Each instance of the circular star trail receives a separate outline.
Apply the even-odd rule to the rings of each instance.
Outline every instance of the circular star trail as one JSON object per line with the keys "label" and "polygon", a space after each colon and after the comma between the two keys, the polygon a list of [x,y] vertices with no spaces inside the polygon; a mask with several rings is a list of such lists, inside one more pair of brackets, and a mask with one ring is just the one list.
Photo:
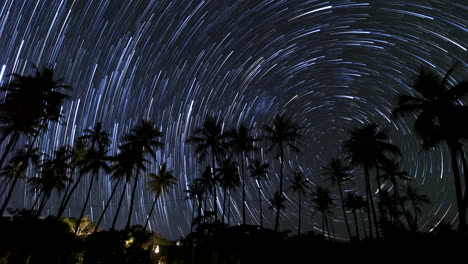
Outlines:
{"label": "circular star trail", "polygon": [[[456,203],[454,199],[449,156],[444,146],[425,153],[412,132],[414,117],[394,122],[388,118],[398,93],[411,93],[410,86],[422,65],[442,75],[456,61],[462,62],[450,82],[466,79],[468,39],[468,2],[451,0],[429,1],[404,0],[380,1],[214,1],[123,1],[62,0],[58,1],[4,0],[0,5],[0,81],[8,82],[7,73],[31,74],[31,65],[53,65],[58,75],[74,88],[70,98],[63,107],[63,123],[51,126],[37,144],[48,154],[62,144],[71,144],[87,128],[100,121],[112,136],[111,154],[115,154],[122,137],[141,119],[152,119],[164,133],[164,146],[147,172],[156,172],[159,163],[167,162],[178,178],[178,186],[159,201],[150,223],[151,230],[175,239],[189,233],[192,203],[184,199],[187,186],[205,165],[198,162],[193,149],[185,140],[208,114],[223,118],[225,129],[244,123],[252,128],[255,136],[262,136],[262,124],[270,124],[276,113],[290,116],[301,128],[300,153],[286,152],[285,176],[288,180],[293,171],[302,170],[312,184],[325,184],[320,169],[330,158],[342,156],[341,147],[349,129],[373,121],[385,127],[393,142],[401,147],[404,157],[403,169],[407,170],[418,186],[431,197],[433,204],[424,209],[420,225],[427,229],[437,218],[453,222],[456,217]],[[96,221],[111,190],[110,176],[101,175],[92,194],[91,207],[86,213]],[[144,223],[153,199],[153,195],[145,190],[147,180],[143,176],[136,199],[134,223]],[[265,203],[278,188],[278,162],[271,153],[262,152],[272,167],[268,179],[262,182]],[[287,207],[281,221],[281,229],[296,230],[297,195],[287,191]],[[258,224],[256,182],[247,179],[247,223]],[[303,230],[320,230],[320,214],[313,211],[309,196],[304,203]],[[16,190],[11,208],[30,208],[33,201],[28,184],[24,181]],[[75,195],[67,214],[77,217],[86,193],[87,177]],[[233,224],[241,223],[241,197],[237,192],[233,197]],[[347,185],[347,191],[363,191],[360,170],[355,170],[355,185]],[[61,198],[55,194],[45,211],[53,215]],[[104,226],[109,227],[118,201],[114,201],[104,220]],[[345,236],[341,213],[336,209],[334,225]],[[265,226],[274,227],[273,212],[265,210]],[[126,200],[128,209],[129,193]]]}

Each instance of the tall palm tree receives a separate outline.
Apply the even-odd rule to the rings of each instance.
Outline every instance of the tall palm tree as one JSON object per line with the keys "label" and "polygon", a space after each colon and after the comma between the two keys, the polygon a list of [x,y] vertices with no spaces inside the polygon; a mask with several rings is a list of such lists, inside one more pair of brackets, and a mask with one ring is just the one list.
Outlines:
{"label": "tall palm tree", "polygon": [[350,182],[351,180],[350,168],[342,163],[341,159],[332,159],[327,166],[322,166],[323,175],[328,177],[331,181],[333,186],[337,184],[340,197],[342,209],[346,226],[350,238],[350,240],[352,236],[345,208],[345,204],[343,196],[342,185],[347,182]]}
{"label": "tall palm tree", "polygon": [[[415,95],[399,94],[397,105],[392,113],[392,118],[399,118],[405,115],[409,114],[417,116],[414,125],[414,129],[416,133],[422,140],[423,148],[427,150],[432,149],[443,142],[448,146],[451,155],[453,175],[455,187],[455,192],[459,214],[459,231],[465,233],[467,228],[466,225],[466,213],[468,202],[468,194],[463,195],[459,170],[458,157],[460,155],[464,161],[465,157],[461,139],[467,137],[468,128],[466,122],[459,122],[468,116],[468,107],[460,105],[461,100],[468,92],[468,79],[453,85],[449,80],[457,65],[456,63],[448,70],[442,78],[436,73],[423,67],[412,86]],[[468,170],[466,162],[463,162],[465,174],[465,189],[468,189]]]}
{"label": "tall palm tree", "polygon": [[99,149],[88,149],[85,159],[85,163],[82,169],[82,173],[87,174],[85,173],[91,172],[91,177],[85,201],[76,225],[75,234],[79,231],[80,222],[83,217],[89,201],[94,181],[96,181],[100,170],[104,170],[105,173],[110,173],[111,169],[107,162],[111,159],[107,154],[108,150],[104,147],[99,147]]}
{"label": "tall palm tree", "polygon": [[154,209],[156,203],[159,197],[164,194],[168,192],[173,186],[177,184],[176,179],[173,175],[173,169],[166,169],[166,163],[164,163],[160,166],[157,174],[151,173],[147,176],[151,179],[148,183],[148,190],[155,193],[155,198],[153,203],[149,214],[145,224],[144,229],[145,231],[148,224]]}
{"label": "tall palm tree", "polygon": [[329,210],[332,205],[333,207],[333,200],[330,195],[330,191],[327,189],[320,186],[317,186],[315,191],[313,192],[312,201],[316,209],[321,212],[322,218],[322,232],[324,239],[325,237],[325,226],[327,229],[327,231],[329,239],[331,239],[330,232],[330,230],[328,226],[329,216]]}
{"label": "tall palm tree", "polygon": [[430,200],[428,196],[424,194],[419,193],[418,189],[410,185],[408,185],[406,191],[406,195],[404,199],[410,202],[413,208],[414,212],[414,218],[411,225],[412,230],[417,231],[418,229],[417,225],[418,221],[418,217],[422,212],[420,207],[424,205],[425,204],[429,204]]}
{"label": "tall palm tree", "polygon": [[[213,193],[213,189],[214,190],[216,185],[219,181],[219,179],[215,173],[215,177],[212,176],[212,170],[210,166],[207,166],[201,173],[201,177],[194,179],[195,183],[201,185],[199,186],[203,189],[204,197],[204,221],[206,221],[206,214],[208,213],[207,206],[207,201],[208,195]],[[213,203],[216,203],[216,198],[214,195],[213,199]]]}
{"label": "tall palm tree", "polygon": [[[230,210],[230,190],[237,188],[241,184],[241,180],[239,174],[238,166],[236,162],[233,162],[231,157],[228,157],[221,162],[220,166],[217,170],[217,178],[219,178],[221,187],[223,188],[224,198],[223,203],[222,222],[224,222],[226,199],[228,202],[228,207]],[[229,196],[227,191],[229,190]],[[229,223],[229,218],[228,221]]]}
{"label": "tall palm tree", "polygon": [[51,194],[54,189],[60,193],[66,186],[66,182],[70,180],[67,176],[68,168],[69,166],[63,158],[63,156],[59,156],[64,153],[60,149],[56,152],[56,156],[54,159],[46,160],[41,166],[41,177],[30,178],[29,181],[33,186],[32,191],[39,189],[40,191],[36,201],[38,201],[42,194],[42,199],[37,210],[36,214],[40,215],[49,199]]}
{"label": "tall palm tree", "polygon": [[344,201],[344,206],[352,212],[354,217],[354,222],[356,234],[357,239],[359,240],[359,231],[357,213],[358,210],[361,210],[361,203],[358,198],[356,194],[355,196],[353,193],[347,193],[347,195]]}
{"label": "tall palm tree", "polygon": [[260,139],[254,137],[249,135],[249,129],[245,125],[241,124],[238,130],[232,130],[227,132],[227,136],[231,139],[230,140],[227,145],[232,148],[236,152],[241,163],[241,167],[242,187],[242,221],[245,226],[246,222],[246,210],[245,187],[245,172],[244,168],[245,164],[245,159],[249,156],[249,152],[254,152],[259,149],[253,144]]}
{"label": "tall palm tree", "polygon": [[192,213],[192,218],[190,234],[191,233],[193,232],[193,228],[196,222],[199,226],[202,216],[202,204],[204,191],[202,185],[196,182],[195,182],[191,184],[190,184],[189,188],[185,191],[188,195],[185,199],[190,199],[194,201],[196,200],[198,203],[198,215],[196,218],[194,217],[195,211],[195,206],[193,206]]}
{"label": "tall palm tree", "polygon": [[411,225],[408,213],[404,207],[403,200],[400,195],[398,189],[399,189],[398,180],[408,181],[412,181],[407,172],[400,170],[400,163],[392,161],[383,164],[382,168],[384,173],[379,176],[385,181],[390,181],[393,186],[393,192],[394,200],[395,204],[392,206],[397,207],[396,203],[399,203],[402,211],[407,221],[408,225]]}
{"label": "tall palm tree", "polygon": [[[158,129],[155,126],[152,121],[146,120],[142,120],[140,124],[133,128],[130,134],[126,135],[124,138],[124,143],[132,148],[137,152],[142,152],[136,157],[140,156],[144,158],[148,154],[154,159],[156,159],[155,148],[161,148],[165,145],[157,139],[162,137],[163,133]],[[145,167],[136,167],[135,181],[131,196],[130,207],[129,211],[126,225],[126,229],[129,229],[130,227],[134,203],[140,172]]]}
{"label": "tall palm tree", "polygon": [[122,145],[118,147],[120,151],[113,159],[113,163],[111,167],[112,171],[112,177],[115,179],[125,179],[124,184],[116,211],[114,215],[114,218],[111,226],[111,230],[115,230],[115,228],[119,214],[126,192],[127,186],[131,180],[133,171],[139,169],[145,170],[147,168],[143,165],[148,161],[143,158],[143,153],[139,150],[137,151],[129,145]]}
{"label": "tall palm tree", "polygon": [[285,204],[286,200],[284,196],[282,195],[281,195],[279,191],[276,191],[273,196],[273,198],[269,199],[269,204],[270,202],[269,209],[273,210],[277,212],[282,209],[284,209],[286,208]]}
{"label": "tall palm tree", "polygon": [[298,237],[301,233],[301,219],[302,195],[306,195],[306,189],[308,185],[307,179],[305,178],[303,173],[300,171],[296,172],[294,172],[293,177],[293,178],[290,182],[290,189],[294,192],[298,194]]}
{"label": "tall palm tree", "polygon": [[250,173],[252,177],[256,179],[258,192],[259,204],[259,222],[261,227],[263,227],[263,222],[262,205],[261,184],[261,180],[266,177],[267,177],[268,173],[269,164],[265,163],[258,159],[255,159],[249,166]]}
{"label": "tall palm tree", "polygon": [[[69,184],[66,189],[59,207],[56,217],[60,218],[64,212],[74,192],[79,185],[84,175],[83,170],[82,172],[81,167],[85,165],[86,155],[87,157],[87,151],[86,142],[81,139],[76,139],[73,149],[69,150],[70,162],[70,174],[69,178],[70,178]],[[78,167],[79,172],[76,181],[73,180],[73,175]]]}
{"label": "tall palm tree", "polygon": [[[198,157],[200,161],[203,161],[209,152],[211,155],[211,172],[212,178],[215,178],[216,159],[220,160],[223,158],[226,151],[226,144],[223,142],[226,136],[223,132],[222,120],[218,120],[217,118],[213,117],[206,117],[203,123],[203,125],[195,129],[192,136],[189,137],[188,142],[195,145],[195,153]],[[217,185],[213,185],[213,193],[215,202],[213,203],[214,209],[215,220],[217,222],[218,212],[216,186]]]}
{"label": "tall palm tree", "polygon": [[367,201],[370,205],[367,209],[369,226],[370,237],[373,238],[371,219],[371,212],[374,219],[374,224],[376,232],[376,238],[380,237],[379,233],[378,222],[374,205],[371,185],[369,171],[372,168],[376,168],[376,178],[378,181],[378,188],[380,191],[380,185],[378,169],[378,165],[389,160],[388,154],[391,154],[395,156],[401,154],[398,147],[388,142],[388,136],[381,130],[380,130],[378,125],[372,123],[360,128],[355,128],[350,131],[350,136],[344,143],[344,149],[352,165],[359,166],[363,169],[366,191]]}
{"label": "tall palm tree", "polygon": [[[268,134],[264,137],[270,144],[269,151],[276,147],[277,153],[276,153],[280,160],[280,174],[279,195],[283,197],[283,179],[284,157],[284,152],[287,147],[295,151],[299,152],[300,150],[293,143],[302,136],[298,133],[299,128],[292,120],[278,114],[273,121],[273,126],[264,125],[264,131]],[[279,231],[280,210],[281,208],[276,211],[275,226],[275,231]]]}
{"label": "tall palm tree", "polygon": [[8,192],[4,201],[0,209],[0,217],[2,216],[7,207],[13,193],[14,187],[18,180],[26,177],[26,172],[28,168],[31,164],[36,165],[39,159],[39,155],[37,153],[37,148],[32,148],[26,145],[24,149],[17,152],[10,161],[9,165],[5,167],[2,171],[2,175],[6,177],[10,177],[12,180],[12,185]]}

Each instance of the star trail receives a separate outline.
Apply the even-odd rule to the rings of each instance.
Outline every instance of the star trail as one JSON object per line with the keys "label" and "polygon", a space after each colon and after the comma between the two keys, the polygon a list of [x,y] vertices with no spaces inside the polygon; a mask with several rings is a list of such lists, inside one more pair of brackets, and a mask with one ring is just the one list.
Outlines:
{"label": "star trail", "polygon": [[[393,122],[389,117],[398,93],[412,93],[410,86],[422,65],[443,75],[455,61],[461,63],[448,82],[454,83],[467,78],[468,20],[468,2],[448,0],[418,1],[414,0],[354,1],[287,0],[271,1],[194,1],[118,0],[108,1],[74,0],[3,0],[0,5],[0,82],[8,82],[7,73],[31,74],[31,64],[53,66],[58,76],[74,88],[62,109],[63,118],[61,124],[52,124],[37,144],[47,154],[64,144],[72,144],[83,131],[101,120],[112,139],[110,154],[116,154],[122,137],[142,119],[151,119],[163,132],[164,147],[145,173],[155,173],[160,163],[167,162],[177,178],[177,186],[158,201],[149,226],[151,230],[173,239],[186,235],[190,229],[192,202],[185,199],[187,187],[208,163],[199,163],[193,147],[185,141],[209,114],[223,118],[224,130],[243,123],[252,128],[255,136],[261,137],[263,124],[270,124],[276,114],[287,114],[301,127],[300,153],[286,152],[285,167],[286,183],[293,171],[302,170],[312,185],[325,184],[320,169],[331,158],[343,156],[341,147],[349,129],[374,121],[386,129],[393,143],[399,146],[404,154],[402,168],[407,170],[419,188],[431,197],[432,205],[425,207],[419,225],[426,230],[439,219],[455,222],[457,214],[451,174],[450,158],[445,145],[425,153],[412,131],[414,117]],[[96,222],[113,187],[109,176],[101,173],[94,187],[87,215]],[[146,191],[147,177],[141,177],[135,206],[133,222],[144,224],[155,194]],[[266,149],[266,144],[259,143],[262,155],[272,166],[268,177],[263,183],[264,207],[277,189],[279,164]],[[295,232],[297,220],[297,196],[286,190],[287,203],[281,221],[281,229]],[[257,185],[254,179],[247,178],[247,224],[258,224]],[[34,200],[27,182],[21,181],[9,206],[15,208],[30,208]],[[311,198],[306,196],[303,208],[303,230],[320,230],[320,212],[313,212]],[[90,177],[85,177],[65,216],[78,216]],[[232,192],[232,224],[242,223],[241,191]],[[355,184],[346,185],[346,191],[363,192],[360,170],[355,169]],[[43,214],[55,214],[61,197],[54,193]],[[103,227],[110,226],[118,201],[114,200],[104,219]],[[274,224],[274,212],[264,208],[264,226],[272,228]],[[342,216],[337,209],[334,218],[337,231],[345,234]],[[129,190],[123,208],[125,216],[131,194]],[[334,199],[338,199],[337,191],[333,188]],[[124,227],[123,216],[118,225]]]}

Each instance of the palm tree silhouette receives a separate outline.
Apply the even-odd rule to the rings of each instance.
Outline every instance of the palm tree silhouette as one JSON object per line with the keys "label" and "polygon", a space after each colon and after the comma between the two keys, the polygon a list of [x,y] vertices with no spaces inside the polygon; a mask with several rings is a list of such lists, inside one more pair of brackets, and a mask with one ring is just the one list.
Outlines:
{"label": "palm tree silhouette", "polygon": [[293,177],[293,178],[290,182],[290,189],[294,192],[298,194],[298,237],[301,233],[301,215],[302,199],[301,201],[302,196],[300,195],[306,195],[306,189],[308,185],[307,179],[305,178],[303,173],[300,171],[296,172],[294,172]]}
{"label": "palm tree silhouette", "polygon": [[[223,142],[226,137],[225,133],[223,133],[222,125],[222,121],[214,117],[206,117],[206,118],[202,126],[197,128],[193,133],[193,135],[189,137],[188,142],[195,145],[195,152],[198,156],[200,161],[203,161],[210,151],[211,157],[211,172],[212,178],[215,178],[216,159],[220,160],[223,158],[226,151],[226,144]],[[217,197],[216,186],[214,183],[213,187],[214,205],[213,203],[214,211],[215,221],[217,221],[218,214]]]}
{"label": "palm tree silhouette", "polygon": [[367,209],[369,226],[370,238],[373,238],[371,219],[371,212],[374,219],[374,224],[376,232],[376,238],[380,237],[379,233],[378,222],[374,205],[371,185],[369,173],[369,169],[373,167],[376,168],[378,185],[378,189],[380,190],[380,185],[378,168],[378,164],[388,161],[387,154],[400,155],[400,151],[398,147],[388,142],[388,136],[375,124],[370,124],[360,128],[355,128],[350,131],[350,136],[344,143],[344,148],[352,165],[363,167],[367,201],[370,205]]}
{"label": "palm tree silhouette", "polygon": [[31,178],[29,180],[33,187],[31,191],[39,189],[40,191],[32,208],[33,210],[35,205],[39,200],[42,195],[42,200],[39,204],[38,210],[35,214],[40,215],[50,197],[51,193],[55,188],[59,193],[66,188],[66,182],[72,181],[67,176],[70,167],[69,162],[69,154],[68,150],[66,146],[61,146],[58,150],[54,151],[54,158],[50,159],[46,159],[40,166],[41,170],[41,177],[37,177]]}
{"label": "palm tree silhouette", "polygon": [[159,197],[164,194],[168,192],[170,188],[177,184],[176,179],[173,175],[173,169],[166,169],[166,163],[164,163],[160,166],[157,174],[151,173],[147,176],[151,179],[148,183],[148,190],[155,193],[155,198],[150,211],[143,230],[147,230],[146,229],[152,214],[154,210],[155,205]]}
{"label": "palm tree silhouette", "polygon": [[[223,189],[224,197],[223,203],[222,222],[224,222],[226,200],[228,200],[228,209],[230,209],[230,190],[231,190],[237,187],[241,184],[241,180],[239,174],[238,166],[236,162],[233,162],[231,157],[228,157],[221,162],[220,166],[217,170],[217,177],[220,181],[220,184]],[[229,216],[227,221],[229,223]],[[229,190],[229,196],[227,191]]]}
{"label": "palm tree silhouette", "polygon": [[286,200],[284,196],[279,193],[281,192],[277,191],[276,191],[272,199],[269,199],[269,203],[270,203],[269,209],[277,211],[276,212],[276,214],[282,209],[286,208],[285,203]]}
{"label": "palm tree silhouette", "polygon": [[195,206],[193,206],[192,213],[192,218],[190,234],[191,233],[193,232],[193,228],[196,222],[199,226],[201,220],[202,214],[202,204],[204,191],[202,185],[196,182],[194,182],[189,186],[188,190],[184,191],[188,193],[188,195],[185,199],[190,199],[194,201],[196,200],[198,203],[198,215],[196,218],[194,217],[195,211]]}
{"label": "palm tree silhouette", "polygon": [[12,179],[12,186],[7,194],[0,210],[0,216],[2,216],[7,207],[13,193],[14,188],[13,187],[18,180],[26,177],[26,172],[30,164],[36,165],[39,159],[39,155],[37,153],[37,148],[32,148],[29,146],[25,146],[25,148],[21,150],[16,152],[16,153],[12,158],[7,166],[2,170],[2,174],[4,177],[8,177]]}
{"label": "palm tree silhouette", "polygon": [[15,73],[9,75],[12,81],[0,87],[0,91],[6,92],[6,96],[1,100],[0,107],[0,130],[1,134],[0,141],[0,145],[9,136],[11,136],[3,154],[0,158],[0,169],[2,166],[7,156],[15,146],[20,136],[23,135],[32,138],[29,145],[32,150],[36,139],[41,132],[46,128],[49,121],[58,121],[61,116],[60,110],[63,100],[69,96],[61,92],[72,87],[62,84],[64,79],[54,79],[54,69],[45,67],[40,70],[33,65],[35,72],[33,75],[25,76]]}
{"label": "palm tree silhouette", "polygon": [[[216,185],[219,181],[219,179],[215,173],[215,177],[213,177],[212,170],[211,166],[206,166],[205,171],[204,169],[201,173],[201,177],[194,179],[195,183],[201,185],[199,186],[203,189],[204,197],[204,223],[206,220],[206,216],[208,212],[207,207],[207,200],[209,193],[213,194],[213,189],[214,191]],[[216,203],[216,197],[213,197],[213,202]]]}
{"label": "palm tree silhouette", "polygon": [[75,231],[75,235],[79,230],[79,228],[82,217],[83,217],[89,201],[94,181],[96,181],[100,170],[104,170],[105,173],[110,173],[112,168],[107,164],[110,158],[107,154],[108,149],[102,146],[97,149],[91,149],[93,148],[88,149],[87,153],[85,157],[84,164],[82,168],[82,173],[85,174],[91,171],[91,177],[85,201],[79,217],[77,223]]}
{"label": "palm tree silhouette", "polygon": [[[264,129],[266,133],[265,139],[271,144],[268,150],[277,149],[277,155],[280,159],[280,174],[279,195],[283,197],[283,178],[284,158],[284,154],[285,148],[289,148],[295,151],[299,152],[300,150],[292,143],[302,136],[298,132],[299,128],[293,121],[278,114],[273,121],[273,126],[264,125]],[[279,231],[280,212],[281,207],[276,210],[275,227],[275,231]]]}
{"label": "palm tree silhouette", "polygon": [[332,159],[327,166],[322,166],[323,175],[327,176],[331,181],[333,186],[337,184],[340,197],[342,209],[346,226],[350,239],[352,238],[351,230],[350,229],[345,208],[345,204],[343,196],[342,185],[343,184],[351,181],[350,167],[344,165],[340,159]]}
{"label": "palm tree silhouette", "polygon": [[267,177],[268,173],[269,164],[265,163],[258,159],[255,159],[249,166],[251,177],[256,178],[257,184],[259,203],[259,222],[261,227],[263,227],[263,223],[262,204],[261,185],[261,181],[262,179]]}
{"label": "palm tree silhouette", "polygon": [[320,186],[317,186],[315,191],[313,192],[312,201],[316,209],[321,212],[322,218],[322,232],[324,239],[325,237],[325,227],[327,228],[327,232],[328,234],[329,240],[331,240],[330,231],[328,224],[328,221],[329,215],[328,215],[330,207],[333,205],[333,201],[330,195],[330,191],[327,189]]}
{"label": "palm tree silhouette", "polygon": [[[353,213],[355,227],[356,235],[356,236],[359,241],[359,229],[358,225],[357,211],[362,209],[362,201],[360,201],[357,195],[355,195],[352,193],[347,193],[347,195],[344,201],[344,206],[348,209]],[[365,226],[363,222],[364,227],[365,229]],[[362,196],[361,199],[362,200]]]}
{"label": "palm tree silhouette", "polygon": [[[139,157],[144,157],[148,153],[154,159],[156,159],[156,155],[153,148],[161,148],[165,145],[156,139],[163,136],[162,132],[157,129],[151,121],[147,120],[142,120],[140,124],[133,128],[130,134],[126,135],[124,138],[124,144],[130,147],[136,152],[142,152],[136,156]],[[136,173],[134,186],[132,192],[129,211],[126,225],[125,229],[129,229],[130,227],[135,198],[138,182],[140,171],[146,169],[143,167],[136,167]]]}
{"label": "palm tree silhouette", "polygon": [[246,209],[245,188],[245,173],[244,166],[246,155],[248,158],[248,153],[257,151],[259,149],[253,144],[259,140],[249,135],[249,129],[245,125],[241,124],[238,130],[232,130],[226,133],[227,137],[231,139],[228,143],[228,146],[232,148],[237,154],[238,158],[241,162],[241,166],[242,186],[242,221],[245,226],[246,223],[246,217],[245,213]]}
{"label": "palm tree silhouette", "polygon": [[468,80],[463,81],[452,86],[449,80],[451,75],[456,68],[457,64],[454,64],[446,73],[442,79],[434,72],[423,67],[412,86],[416,95],[399,94],[397,105],[392,113],[392,118],[399,118],[407,114],[417,115],[414,125],[414,131],[422,140],[423,149],[430,150],[444,141],[450,150],[457,203],[459,214],[459,232],[466,233],[466,213],[468,202],[468,196],[463,194],[459,172],[458,155],[462,158],[465,174],[465,189],[468,189],[468,169],[462,144],[461,139],[467,137],[468,125],[466,122],[460,122],[461,118],[466,118],[468,115],[468,107],[460,105],[460,101],[468,92]]}
{"label": "palm tree silhouette", "polygon": [[414,212],[414,220],[412,221],[411,228],[414,232],[418,230],[417,222],[418,224],[418,217],[422,212],[420,207],[424,205],[425,204],[429,204],[430,200],[428,196],[424,194],[420,194],[418,189],[410,185],[408,185],[406,191],[406,195],[404,199],[410,202],[413,208]]}

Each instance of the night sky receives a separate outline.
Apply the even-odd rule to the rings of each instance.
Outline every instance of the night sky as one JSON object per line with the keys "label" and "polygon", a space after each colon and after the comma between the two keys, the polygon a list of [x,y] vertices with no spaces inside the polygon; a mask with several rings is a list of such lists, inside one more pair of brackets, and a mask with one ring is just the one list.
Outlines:
{"label": "night sky", "polygon": [[[342,156],[341,145],[352,127],[375,122],[386,128],[392,142],[400,146],[404,155],[403,169],[408,170],[416,185],[431,197],[433,204],[424,208],[420,225],[426,231],[436,219],[456,220],[456,210],[449,156],[445,145],[424,153],[418,139],[411,133],[414,117],[394,122],[388,118],[398,93],[411,93],[410,86],[422,65],[442,74],[456,61],[462,62],[450,82],[467,79],[468,20],[468,2],[460,0],[421,1],[415,0],[341,1],[224,1],[220,0],[190,1],[110,0],[106,1],[76,0],[3,0],[0,4],[0,81],[7,82],[6,73],[31,74],[31,65],[54,65],[57,75],[74,88],[70,98],[63,107],[64,125],[53,124],[39,142],[43,151],[49,153],[62,144],[70,144],[96,122],[101,121],[113,138],[111,154],[115,154],[121,137],[142,119],[151,119],[161,128],[165,145],[147,172],[156,172],[158,163],[166,161],[178,179],[178,186],[159,201],[150,224],[151,230],[173,239],[188,234],[192,204],[184,199],[187,186],[207,164],[199,164],[193,150],[185,141],[195,128],[201,125],[206,115],[223,117],[225,129],[244,123],[253,128],[255,136],[262,136],[262,124],[270,124],[275,114],[286,114],[300,126],[303,137],[298,144],[303,153],[286,153],[286,177],[291,178],[292,171],[302,170],[312,185],[325,184],[320,169],[330,158]],[[92,194],[91,209],[86,213],[96,221],[111,190],[109,176],[101,175]],[[134,222],[144,223],[154,195],[146,191],[146,178],[142,177],[137,195]],[[272,166],[268,180],[263,182],[265,203],[278,188],[278,161],[273,158],[273,153],[264,153],[264,157]],[[287,207],[281,221],[281,228],[296,231],[297,215],[296,195],[287,190]],[[22,180],[9,207],[18,208],[31,208],[33,197],[26,182]],[[254,181],[248,178],[248,202],[247,223],[258,224],[257,194]],[[303,230],[319,229],[321,225],[320,213],[312,211],[310,196],[304,203]],[[78,216],[90,177],[86,177],[74,197],[68,215]],[[233,195],[233,224],[241,223],[241,200],[239,195]],[[355,184],[347,186],[346,190],[363,194],[361,170],[355,170]],[[338,207],[335,211],[335,229],[345,236],[341,212]],[[43,213],[56,214],[59,197],[55,194]],[[109,227],[118,202],[117,197],[105,218],[104,227]],[[273,212],[265,209],[265,227],[274,226]],[[123,228],[129,198],[129,193],[119,224]]]}

